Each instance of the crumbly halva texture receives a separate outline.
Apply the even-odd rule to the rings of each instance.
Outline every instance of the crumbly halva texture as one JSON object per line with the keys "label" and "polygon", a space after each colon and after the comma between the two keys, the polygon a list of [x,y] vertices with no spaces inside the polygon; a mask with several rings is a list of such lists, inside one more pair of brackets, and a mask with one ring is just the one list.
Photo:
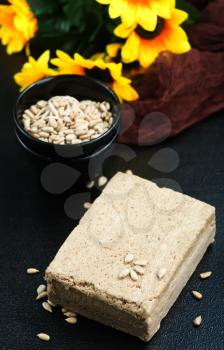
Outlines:
{"label": "crumbly halva texture", "polygon": [[[166,188],[160,188],[155,184],[131,174],[117,173],[109,182],[103,191],[83,217],[67,239],[46,271],[46,276],[49,300],[72,311],[140,338],[145,341],[150,340],[159,328],[161,322],[175,301],[202,258],[209,244],[213,243],[215,232],[215,208],[198,200]],[[132,254],[138,263],[144,262],[144,274],[138,274],[138,278],[119,278],[122,270],[130,268],[125,262],[125,256]],[[135,262],[130,259],[131,268],[134,271]]]}

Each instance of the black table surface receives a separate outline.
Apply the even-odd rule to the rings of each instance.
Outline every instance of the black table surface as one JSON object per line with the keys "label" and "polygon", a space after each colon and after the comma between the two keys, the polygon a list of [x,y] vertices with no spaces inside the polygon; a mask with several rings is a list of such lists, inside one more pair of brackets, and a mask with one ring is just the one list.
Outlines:
{"label": "black table surface", "polygon": [[[0,90],[1,114],[0,141],[1,172],[0,195],[1,237],[0,263],[1,275],[0,349],[9,350],[19,349],[24,350],[48,349],[55,350],[113,350],[133,350],[138,349],[163,350],[224,349],[224,246],[223,232],[224,220],[224,114],[220,112],[174,138],[157,145],[139,148],[133,147],[136,156],[128,163],[114,157],[112,169],[104,169],[106,174],[130,168],[138,175],[148,179],[162,178],[175,180],[185,193],[215,206],[217,210],[217,238],[213,246],[209,248],[201,263],[167,316],[162,322],[160,330],[149,343],[144,343],[137,339],[79,316],[77,325],[73,326],[66,323],[60,311],[56,309],[52,315],[41,308],[41,303],[35,301],[36,289],[41,282],[44,270],[52,259],[59,248],[77,222],[67,216],[64,209],[64,197],[50,194],[43,189],[39,180],[40,174],[28,161],[26,156],[15,138],[12,116],[12,108],[18,94],[18,89],[13,82],[12,76],[21,66],[23,58],[19,55],[9,57],[1,49],[1,86]],[[179,158],[179,165],[172,171],[157,171],[149,163],[154,155],[161,156],[160,150],[171,148]],[[42,343],[35,335],[40,332],[45,332],[51,335],[51,342]],[[26,276],[26,269],[31,266],[38,267],[42,273],[34,276]],[[199,272],[213,270],[213,276],[204,282],[199,279]],[[192,318],[202,314],[203,322],[200,328],[196,329],[192,324]],[[191,290],[201,290],[204,298],[200,301],[193,300]]]}

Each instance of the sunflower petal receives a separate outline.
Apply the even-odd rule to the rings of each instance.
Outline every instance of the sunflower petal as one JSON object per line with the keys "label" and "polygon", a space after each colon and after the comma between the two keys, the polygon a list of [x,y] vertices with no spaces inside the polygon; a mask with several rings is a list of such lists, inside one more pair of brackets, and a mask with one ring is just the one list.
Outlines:
{"label": "sunflower petal", "polygon": [[163,18],[167,19],[171,17],[171,13],[172,11],[175,7],[175,1],[171,0],[153,0],[155,1],[150,1],[152,10],[159,16]]}
{"label": "sunflower petal", "polygon": [[119,51],[122,46],[120,43],[111,43],[113,44],[108,44],[106,47],[106,51],[109,56],[109,57],[114,58],[117,56]]}
{"label": "sunflower petal", "polygon": [[142,67],[145,68],[149,67],[155,60],[157,57],[160,51],[158,47],[156,46],[156,42],[154,41],[149,41],[151,42],[146,42],[143,44],[141,44],[140,52],[139,56],[139,60]]}
{"label": "sunflower petal", "polygon": [[126,63],[130,63],[135,61],[138,59],[140,46],[140,40],[138,36],[137,36],[135,32],[133,32],[129,37],[124,45],[121,50],[122,60]]}
{"label": "sunflower petal", "polygon": [[119,84],[119,82],[115,82],[112,84],[112,88],[115,92],[121,101],[123,100],[130,101],[138,100],[139,96],[137,92],[131,85],[127,84],[128,85]]}
{"label": "sunflower petal", "polygon": [[112,0],[110,5],[109,8],[109,16],[113,19],[119,17],[126,9],[126,0]]}
{"label": "sunflower petal", "polygon": [[150,31],[154,31],[156,27],[157,23],[157,16],[156,12],[151,9],[151,7],[146,7],[145,5],[139,4],[137,8],[137,13],[136,15],[138,24],[146,30]]}
{"label": "sunflower petal", "polygon": [[175,9],[172,14],[171,20],[169,22],[172,26],[176,26],[182,24],[186,19],[187,21],[188,15],[188,13],[182,10],[176,9]]}
{"label": "sunflower petal", "polygon": [[127,25],[123,23],[119,25],[115,28],[114,33],[117,36],[122,38],[126,38],[130,35],[133,30],[134,30],[135,26],[127,26]]}
{"label": "sunflower petal", "polygon": [[181,54],[187,52],[191,49],[190,42],[189,44],[188,38],[184,30],[180,27],[176,27],[175,29],[172,29],[167,32],[167,34],[163,39],[166,47],[168,51],[172,52],[176,54]]}

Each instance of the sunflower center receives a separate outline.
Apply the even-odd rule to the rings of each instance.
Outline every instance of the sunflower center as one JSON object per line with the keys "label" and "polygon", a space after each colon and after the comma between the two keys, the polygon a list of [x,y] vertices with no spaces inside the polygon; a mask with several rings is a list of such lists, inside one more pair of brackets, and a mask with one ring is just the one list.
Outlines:
{"label": "sunflower center", "polygon": [[97,79],[100,80],[104,81],[105,83],[109,83],[113,82],[113,80],[110,73],[109,69],[106,68],[104,71],[102,68],[102,70],[97,67],[93,67],[95,68],[89,70],[89,74],[88,75]]}
{"label": "sunflower center", "polygon": [[143,39],[149,40],[153,39],[158,36],[159,36],[162,31],[163,31],[165,24],[165,20],[163,18],[159,17],[158,16],[157,25],[154,31],[147,31],[139,25],[137,27],[135,30],[136,33]]}

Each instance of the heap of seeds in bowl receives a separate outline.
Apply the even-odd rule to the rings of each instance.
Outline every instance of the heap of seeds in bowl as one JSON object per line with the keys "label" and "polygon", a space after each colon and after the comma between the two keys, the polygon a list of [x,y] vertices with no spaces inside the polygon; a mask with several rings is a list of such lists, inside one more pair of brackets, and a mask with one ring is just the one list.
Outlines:
{"label": "heap of seeds in bowl", "polygon": [[30,108],[25,110],[22,116],[22,122],[24,129],[34,137],[49,143],[60,144],[77,144],[95,139],[108,130],[113,122],[110,104],[107,101],[99,102],[88,100],[79,101],[73,97],[69,96],[56,96],[46,101],[42,100],[31,106]]}

